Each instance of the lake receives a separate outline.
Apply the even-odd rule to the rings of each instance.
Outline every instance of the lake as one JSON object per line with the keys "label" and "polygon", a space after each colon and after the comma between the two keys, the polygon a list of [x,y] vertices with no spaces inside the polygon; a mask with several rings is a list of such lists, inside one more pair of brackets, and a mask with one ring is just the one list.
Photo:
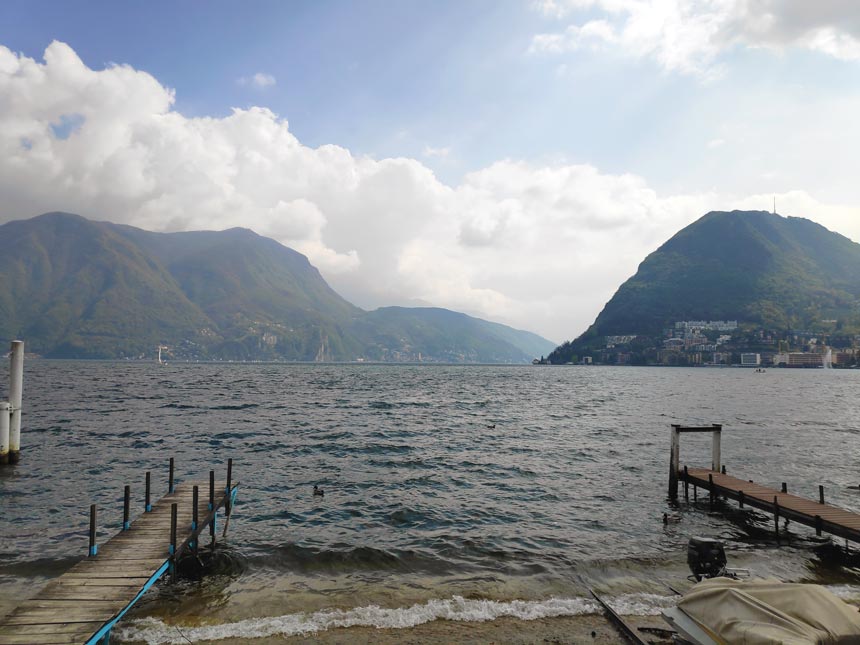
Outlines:
{"label": "lake", "polygon": [[[356,625],[405,628],[441,617],[470,621],[512,616],[523,619],[597,612],[587,588],[601,589],[624,613],[654,613],[673,602],[667,586],[687,577],[686,542],[692,534],[723,538],[732,565],[752,568],[756,574],[823,583],[847,598],[860,597],[860,572],[832,544],[793,524],[787,539],[777,546],[768,516],[727,503],[725,512],[709,513],[707,503],[670,505],[666,496],[670,424],[723,424],[722,458],[730,473],[814,498],[821,483],[830,502],[860,511],[860,424],[860,371],[653,368],[396,365],[173,364],[35,361],[26,363],[21,465],[0,469],[0,615],[86,554],[89,504],[99,504],[102,541],[121,524],[123,485],[131,484],[133,515],[143,510],[144,471],[152,470],[155,497],[166,491],[168,458],[175,457],[177,479],[207,479],[211,467],[223,478],[229,456],[241,489],[226,541],[234,566],[231,573],[160,587],[149,594],[117,636],[120,642],[167,643],[316,633]],[[682,436],[681,464],[710,464],[710,435]],[[681,520],[664,527],[663,512],[675,513]],[[314,483],[326,490],[323,499],[312,495]]]}

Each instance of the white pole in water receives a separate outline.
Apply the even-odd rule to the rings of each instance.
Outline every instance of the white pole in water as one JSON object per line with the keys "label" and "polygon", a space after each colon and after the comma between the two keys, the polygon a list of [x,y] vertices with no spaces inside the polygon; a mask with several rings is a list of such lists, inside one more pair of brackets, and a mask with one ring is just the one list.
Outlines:
{"label": "white pole in water", "polygon": [[24,352],[24,341],[16,340],[11,343],[11,360],[9,396],[11,407],[9,451],[9,463],[13,464],[18,463],[20,455],[21,412],[23,395],[23,374]]}
{"label": "white pole in water", "polygon": [[5,465],[9,463],[10,414],[10,404],[4,401],[0,403],[0,465]]}

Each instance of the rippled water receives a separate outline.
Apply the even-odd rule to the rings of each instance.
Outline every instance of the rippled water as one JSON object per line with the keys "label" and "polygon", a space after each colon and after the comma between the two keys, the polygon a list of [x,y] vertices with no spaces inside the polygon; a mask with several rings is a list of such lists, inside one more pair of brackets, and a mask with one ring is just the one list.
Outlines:
{"label": "rippled water", "polygon": [[[667,586],[686,576],[685,547],[689,534],[722,535],[735,565],[753,567],[761,574],[844,585],[850,595],[860,579],[852,567],[801,527],[793,527],[789,545],[776,546],[766,516],[728,506],[727,512],[708,514],[707,505],[670,507],[666,500],[669,424],[724,424],[722,456],[730,472],[813,497],[822,483],[830,501],[860,511],[858,371],[705,369],[330,365],[202,365],[32,361],[27,364],[22,464],[0,470],[0,614],[21,592],[62,571],[85,554],[88,504],[99,504],[105,537],[119,528],[122,487],[131,483],[135,508],[142,508],[144,470],[152,469],[156,490],[166,489],[168,457],[176,457],[177,479],[204,479],[231,456],[241,489],[228,540],[242,567],[235,574],[159,589],[134,613],[141,621],[125,637],[165,643],[164,624],[215,624],[191,638],[289,633],[354,624],[408,623],[416,618],[467,617],[595,611],[585,596],[592,585],[619,599],[632,612],[659,608]],[[709,464],[710,436],[682,437],[682,463]],[[681,519],[665,528],[660,519],[667,510]],[[313,483],[326,489],[324,499],[312,497]]]}

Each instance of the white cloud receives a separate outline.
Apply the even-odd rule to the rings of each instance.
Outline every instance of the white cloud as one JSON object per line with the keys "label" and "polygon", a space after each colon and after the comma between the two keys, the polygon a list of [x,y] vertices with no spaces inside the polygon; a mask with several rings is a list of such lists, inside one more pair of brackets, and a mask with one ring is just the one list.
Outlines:
{"label": "white cloud", "polygon": [[423,156],[426,157],[447,158],[450,153],[450,147],[441,147],[437,148],[429,146],[425,146],[422,152]]}
{"label": "white cloud", "polygon": [[789,48],[806,49],[847,61],[860,61],[860,4],[853,0],[662,0],[544,0],[536,6],[545,14],[559,19],[587,9],[590,15],[600,11],[602,17],[568,25],[564,30],[535,35],[529,51],[561,52],[600,46],[615,46],[630,57],[654,59],[664,70],[710,78],[721,73],[719,58],[735,47],[763,48],[779,51]]}
{"label": "white cloud", "polygon": [[721,138],[716,138],[708,141],[707,146],[709,149],[715,149],[724,146],[725,140]]}
{"label": "white cloud", "polygon": [[237,80],[240,85],[249,85],[259,89],[263,89],[272,86],[276,84],[276,80],[274,76],[270,74],[261,72],[258,72],[249,77],[242,77]]}
{"label": "white cloud", "polygon": [[[585,329],[621,282],[634,273],[639,262],[678,229],[710,210],[738,205],[769,209],[772,196],[734,197],[714,193],[661,195],[640,176],[606,173],[588,164],[535,165],[513,160],[500,161],[466,176],[456,188],[444,184],[420,161],[406,158],[370,159],[333,144],[310,149],[291,134],[288,123],[266,108],[237,109],[224,118],[187,118],[173,109],[174,94],[148,74],[121,65],[98,71],[88,69],[69,46],[55,42],[46,49],[44,64],[0,48],[0,222],[54,210],[64,210],[161,231],[248,227],[307,254],[336,289],[359,305],[404,304],[420,300],[530,329],[560,341]],[[822,212],[822,223],[860,240],[859,209],[821,205],[810,195],[795,192],[776,196],[780,212],[808,216]],[[51,124],[62,123],[62,115],[80,115],[66,138],[57,137]]]}

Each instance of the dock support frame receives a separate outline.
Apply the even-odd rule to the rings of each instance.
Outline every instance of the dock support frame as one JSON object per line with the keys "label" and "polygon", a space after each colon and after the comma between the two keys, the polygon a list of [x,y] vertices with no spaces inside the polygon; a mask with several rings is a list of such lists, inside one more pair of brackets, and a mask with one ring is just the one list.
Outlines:
{"label": "dock support frame", "polygon": [[[715,472],[721,472],[721,442],[722,424],[713,424],[709,426],[684,426],[677,424],[672,424],[670,438],[670,464],[668,488],[668,497],[674,500],[678,498],[678,483],[680,472],[680,434],[691,432],[712,432],[712,459],[711,470]],[[686,473],[684,477],[686,482]]]}

